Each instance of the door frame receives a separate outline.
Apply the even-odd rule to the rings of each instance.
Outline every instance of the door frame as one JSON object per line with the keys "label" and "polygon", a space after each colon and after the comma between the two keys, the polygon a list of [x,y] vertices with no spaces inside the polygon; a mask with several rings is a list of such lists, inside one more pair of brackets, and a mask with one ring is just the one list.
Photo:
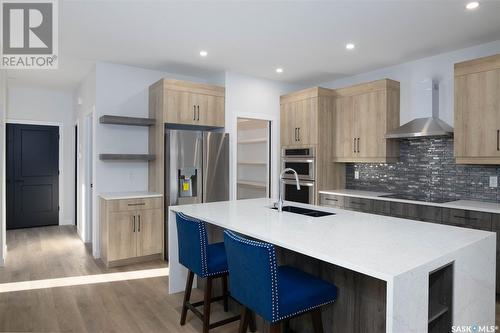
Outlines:
{"label": "door frame", "polygon": [[[280,159],[281,157],[280,148],[279,112],[277,116],[267,114],[263,114],[243,112],[237,112],[231,120],[232,135],[230,135],[230,147],[237,147],[237,142],[238,118],[268,121],[270,125],[271,134],[269,138],[269,153],[270,157],[269,161],[270,175],[270,198],[277,198],[278,194],[278,185],[275,180],[279,178]],[[230,200],[237,200],[237,149],[230,149]]]}
{"label": "door frame", "polygon": [[[5,124],[35,125],[44,126],[54,126],[58,127],[59,141],[59,153],[58,160],[59,176],[58,174],[59,184],[59,201],[58,205],[59,205],[58,219],[59,225],[65,225],[63,218],[64,214],[64,198],[63,194],[64,184],[63,156],[64,145],[63,144],[63,131],[64,127],[62,122],[36,121],[27,120],[13,119],[9,118],[5,120]],[[6,222],[4,225],[4,232],[6,232]],[[4,150],[8,146],[6,140]]]}

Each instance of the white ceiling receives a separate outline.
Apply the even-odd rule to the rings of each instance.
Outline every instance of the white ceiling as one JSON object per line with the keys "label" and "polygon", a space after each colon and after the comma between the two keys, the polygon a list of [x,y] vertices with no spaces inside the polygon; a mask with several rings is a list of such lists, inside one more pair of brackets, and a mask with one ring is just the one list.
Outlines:
{"label": "white ceiling", "polygon": [[[482,1],[479,9],[470,12],[463,9],[467,0],[402,0],[396,1],[360,0],[314,2],[310,1],[277,2],[273,1],[200,1],[60,1],[60,69],[55,71],[10,71],[8,75],[18,80],[47,85],[72,88],[78,84],[96,61],[107,61],[195,76],[206,77],[226,69],[265,78],[305,84],[319,83],[415,59],[500,39],[500,1]],[[356,43],[355,51],[345,51],[346,42]],[[208,58],[201,58],[198,54],[202,48],[208,51]],[[279,75],[274,72],[276,67],[284,67],[284,73]]]}

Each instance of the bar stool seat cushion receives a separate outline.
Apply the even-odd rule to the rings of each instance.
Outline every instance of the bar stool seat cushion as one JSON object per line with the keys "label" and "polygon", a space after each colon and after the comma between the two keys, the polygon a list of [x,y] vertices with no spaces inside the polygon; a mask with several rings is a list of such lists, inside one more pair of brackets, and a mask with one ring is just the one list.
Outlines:
{"label": "bar stool seat cushion", "polygon": [[329,303],[334,302],[337,297],[337,288],[336,286],[309,274],[294,268],[287,266],[281,266],[277,268],[278,274],[279,313],[280,319],[284,319]]}
{"label": "bar stool seat cushion", "polygon": [[208,275],[214,275],[227,272],[228,269],[227,264],[227,260],[225,248],[224,243],[220,242],[221,243],[216,243],[207,245],[207,266]]}

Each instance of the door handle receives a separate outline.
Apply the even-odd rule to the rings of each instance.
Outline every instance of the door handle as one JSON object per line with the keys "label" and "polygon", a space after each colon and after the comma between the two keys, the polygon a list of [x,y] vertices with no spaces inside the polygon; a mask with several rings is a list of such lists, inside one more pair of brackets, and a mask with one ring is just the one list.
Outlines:
{"label": "door handle", "polygon": [[360,153],[360,138],[357,138],[357,153]]}
{"label": "door handle", "polygon": [[500,151],[500,130],[497,129],[497,151]]}
{"label": "door handle", "polygon": [[193,119],[195,122],[196,118],[196,105],[193,105]]}
{"label": "door handle", "polygon": [[300,128],[297,128],[297,131],[298,141],[300,141]]}
{"label": "door handle", "polygon": [[141,230],[141,216],[139,213],[138,218],[138,232],[142,231]]}
{"label": "door handle", "polygon": [[197,117],[198,122],[200,119],[200,107],[198,104],[197,109],[198,114]]}
{"label": "door handle", "polygon": [[353,138],[353,153],[356,153],[356,138]]}
{"label": "door handle", "polygon": [[295,137],[295,141],[298,141],[297,136],[297,128],[295,128],[294,131]]}
{"label": "door handle", "polygon": [[133,219],[133,232],[137,231],[136,230],[136,217],[134,214]]}

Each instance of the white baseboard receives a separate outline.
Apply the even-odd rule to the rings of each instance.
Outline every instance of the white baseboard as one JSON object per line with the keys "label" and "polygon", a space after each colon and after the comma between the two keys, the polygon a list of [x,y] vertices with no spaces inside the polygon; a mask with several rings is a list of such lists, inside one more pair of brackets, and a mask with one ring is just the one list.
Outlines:
{"label": "white baseboard", "polygon": [[0,267],[3,267],[5,264],[5,260],[7,256],[7,245],[5,244],[3,251],[2,256],[0,256]]}
{"label": "white baseboard", "polygon": [[73,220],[71,219],[66,219],[64,220],[60,220],[62,221],[58,224],[61,225],[74,225]]}

